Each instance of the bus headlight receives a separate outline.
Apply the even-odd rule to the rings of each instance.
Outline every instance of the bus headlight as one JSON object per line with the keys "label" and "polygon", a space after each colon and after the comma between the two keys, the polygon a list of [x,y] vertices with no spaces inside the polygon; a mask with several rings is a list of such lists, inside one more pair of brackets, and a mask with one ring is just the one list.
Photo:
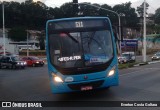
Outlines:
{"label": "bus headlight", "polygon": [[63,82],[63,80],[58,76],[54,74],[52,74],[53,78],[54,81],[57,82]]}
{"label": "bus headlight", "polygon": [[112,76],[116,73],[115,72],[116,67],[115,66],[109,71],[108,76],[108,77]]}
{"label": "bus headlight", "polygon": [[60,77],[56,76],[54,78],[55,83],[56,82],[63,82],[63,81]]}

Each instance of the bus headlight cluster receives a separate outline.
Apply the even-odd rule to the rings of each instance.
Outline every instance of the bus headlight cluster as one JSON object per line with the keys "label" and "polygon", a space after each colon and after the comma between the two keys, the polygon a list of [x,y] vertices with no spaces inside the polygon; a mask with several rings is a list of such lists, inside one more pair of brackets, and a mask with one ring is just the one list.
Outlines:
{"label": "bus headlight cluster", "polygon": [[56,82],[63,82],[62,78],[58,76],[53,73],[52,74],[53,80]]}
{"label": "bus headlight cluster", "polygon": [[112,76],[116,73],[115,72],[116,67],[115,66],[109,71],[108,76],[108,77]]}

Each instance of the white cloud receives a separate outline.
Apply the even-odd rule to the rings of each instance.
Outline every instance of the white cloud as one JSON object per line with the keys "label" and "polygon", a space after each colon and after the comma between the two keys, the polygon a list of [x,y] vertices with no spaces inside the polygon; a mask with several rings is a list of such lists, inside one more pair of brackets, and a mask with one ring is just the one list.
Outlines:
{"label": "white cloud", "polygon": [[[129,2],[130,1],[132,3],[132,7],[137,8],[137,6],[140,6],[144,1],[145,0],[115,0],[117,1],[113,0],[78,0],[79,3],[84,2],[98,3],[101,4],[107,4],[111,6],[115,6],[113,5],[118,4]],[[52,7],[58,7],[67,2],[72,2],[72,0],[62,0],[64,1],[58,0],[43,0],[46,5]],[[150,13],[154,13],[157,8],[160,8],[160,0],[146,0],[149,4],[150,5],[148,11]]]}
{"label": "white cloud", "polygon": [[[110,4],[108,5],[115,4],[119,4],[129,2],[129,1],[134,2],[139,1],[137,0],[116,0],[118,1],[112,0],[78,0],[79,3],[84,2],[98,3],[101,4]],[[42,0],[44,1],[46,5],[53,7],[57,6],[57,7],[67,2],[72,2],[72,0],[65,0],[61,1],[59,0]]]}

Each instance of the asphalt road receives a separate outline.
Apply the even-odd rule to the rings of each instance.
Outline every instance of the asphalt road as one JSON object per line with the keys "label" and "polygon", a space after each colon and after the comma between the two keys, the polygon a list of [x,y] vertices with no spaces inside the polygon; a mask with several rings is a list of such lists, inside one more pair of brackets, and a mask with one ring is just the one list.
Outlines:
{"label": "asphalt road", "polygon": [[[125,69],[118,71],[120,72],[119,76],[120,84],[119,86],[112,87],[107,90],[103,90],[87,92],[78,93],[60,94],[52,94],[50,89],[47,66],[46,64],[44,67],[29,67],[23,70],[23,69],[14,70],[10,69],[0,69],[0,101],[160,101],[160,63],[155,63],[157,64],[152,64],[138,67],[134,67],[129,69]],[[125,108],[127,110],[133,109],[131,108]],[[59,110],[60,108],[56,108],[55,109],[55,110]],[[120,109],[124,110],[124,108],[119,108],[118,110]],[[61,109],[67,110],[66,109],[66,108],[61,108]],[[153,108],[159,110],[160,108]],[[146,108],[149,110],[152,108]],[[85,109],[83,110],[87,109],[89,108],[83,108]],[[139,109],[141,110],[143,107]],[[69,110],[71,109],[73,108],[69,108]],[[97,108],[95,109],[99,109],[101,108]],[[105,107],[104,110],[106,109]],[[118,108],[113,108],[116,109]]]}

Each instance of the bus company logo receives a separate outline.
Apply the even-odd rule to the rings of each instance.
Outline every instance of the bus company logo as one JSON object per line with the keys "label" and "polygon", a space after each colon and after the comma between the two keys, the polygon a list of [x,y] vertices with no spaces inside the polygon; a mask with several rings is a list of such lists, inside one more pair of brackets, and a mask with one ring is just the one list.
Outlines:
{"label": "bus company logo", "polygon": [[88,79],[88,75],[87,77],[85,74],[84,79]]}
{"label": "bus company logo", "polygon": [[2,102],[2,107],[11,107],[11,102]]}

